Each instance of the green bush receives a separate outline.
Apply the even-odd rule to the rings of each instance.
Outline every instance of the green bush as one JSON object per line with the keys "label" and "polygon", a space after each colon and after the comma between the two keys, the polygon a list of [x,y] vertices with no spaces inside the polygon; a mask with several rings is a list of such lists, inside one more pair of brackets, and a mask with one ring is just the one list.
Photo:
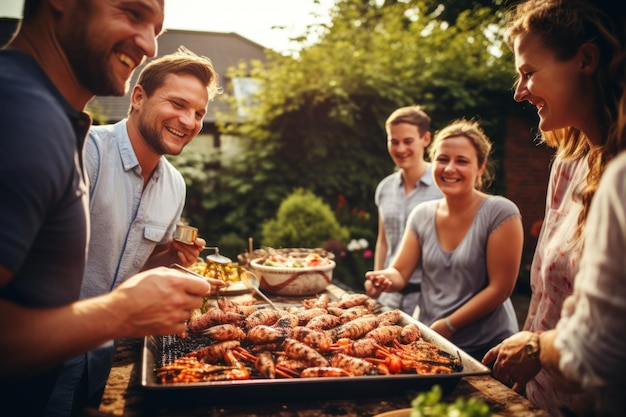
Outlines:
{"label": "green bush", "polygon": [[347,242],[349,235],[348,229],[340,225],[332,209],[319,197],[308,190],[298,188],[281,202],[275,217],[263,223],[261,235],[263,245],[277,248],[300,247],[311,248],[322,247],[327,240],[334,239],[343,243]]}

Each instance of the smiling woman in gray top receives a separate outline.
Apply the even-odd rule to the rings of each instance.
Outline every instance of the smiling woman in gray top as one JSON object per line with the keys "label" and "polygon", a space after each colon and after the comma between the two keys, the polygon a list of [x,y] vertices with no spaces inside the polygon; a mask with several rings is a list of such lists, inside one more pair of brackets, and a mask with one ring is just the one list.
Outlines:
{"label": "smiling woman in gray top", "polygon": [[419,304],[421,311],[418,319],[478,359],[490,348],[518,330],[516,316],[509,298],[514,288],[520,266],[523,241],[523,231],[519,209],[509,200],[500,196],[491,196],[481,191],[484,182],[489,179],[488,156],[491,151],[491,143],[477,123],[459,119],[438,132],[430,148],[434,179],[445,198],[419,204],[412,212],[408,221],[398,255],[389,268],[368,272],[366,277],[379,292],[398,291],[405,286],[416,266],[422,266],[422,291]]}

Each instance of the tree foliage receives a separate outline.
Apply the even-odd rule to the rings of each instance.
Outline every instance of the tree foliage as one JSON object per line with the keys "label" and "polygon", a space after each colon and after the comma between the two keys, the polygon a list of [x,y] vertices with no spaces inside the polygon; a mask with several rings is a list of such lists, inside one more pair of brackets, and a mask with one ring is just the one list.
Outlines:
{"label": "tree foliage", "polygon": [[[265,64],[255,63],[232,69],[228,78],[250,74],[261,82],[255,105],[249,109],[249,118],[242,123],[228,123],[234,115],[223,115],[222,131],[246,139],[243,151],[227,163],[195,162],[190,165],[203,173],[190,183],[187,217],[193,218],[193,210],[200,214],[195,225],[207,218],[205,232],[217,236],[230,232],[246,236],[259,236],[262,222],[274,216],[280,203],[297,188],[306,188],[331,205],[344,195],[349,206],[368,211],[371,229],[375,234],[377,214],[372,197],[378,181],[393,171],[393,164],[387,153],[384,120],[396,107],[412,104],[422,104],[433,119],[433,130],[437,130],[457,117],[477,118],[501,151],[504,138],[505,110],[511,101],[509,90],[513,80],[512,60],[500,40],[501,15],[498,5],[486,1],[448,1],[444,4],[431,0],[380,1],[366,0],[339,0],[332,12],[332,25],[309,29],[321,34],[318,42],[301,50],[296,57],[273,53]],[[233,97],[225,97],[232,101],[234,112],[238,104]]]}

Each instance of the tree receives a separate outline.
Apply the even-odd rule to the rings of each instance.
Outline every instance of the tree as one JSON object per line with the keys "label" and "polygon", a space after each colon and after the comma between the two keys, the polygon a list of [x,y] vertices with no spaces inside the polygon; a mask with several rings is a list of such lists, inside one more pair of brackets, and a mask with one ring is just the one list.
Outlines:
{"label": "tree", "polygon": [[498,6],[487,2],[450,1],[443,4],[426,0],[387,1],[339,0],[332,12],[332,25],[309,28],[321,34],[318,44],[303,48],[296,57],[273,54],[264,66],[258,63],[231,69],[230,78],[251,73],[260,83],[256,106],[250,109],[250,119],[240,124],[223,123],[223,131],[248,139],[245,150],[211,176],[210,194],[201,198],[204,209],[221,222],[210,233],[236,232],[244,236],[258,236],[262,222],[273,216],[282,200],[296,188],[306,188],[332,205],[343,194],[350,206],[368,211],[371,230],[375,235],[377,214],[372,198],[377,182],[394,169],[387,152],[384,119],[398,106],[421,103],[433,118],[433,129],[437,130],[457,117],[477,118],[500,150],[504,137],[504,122],[514,76],[510,54],[501,44],[501,14]]}

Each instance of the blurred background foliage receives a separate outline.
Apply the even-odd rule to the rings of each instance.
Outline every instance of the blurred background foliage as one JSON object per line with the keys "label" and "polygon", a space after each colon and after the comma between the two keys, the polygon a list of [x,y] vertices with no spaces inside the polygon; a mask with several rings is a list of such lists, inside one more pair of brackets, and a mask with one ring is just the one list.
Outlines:
{"label": "blurred background foliage", "polygon": [[186,178],[189,190],[184,217],[198,227],[207,241],[221,246],[221,252],[232,258],[247,249],[248,237],[254,237],[255,248],[266,245],[262,240],[262,225],[275,216],[282,201],[300,187],[308,190],[331,207],[340,225],[349,231],[348,235],[335,236],[334,241],[345,247],[348,240],[365,238],[373,249],[377,231],[377,212],[374,202],[375,186],[395,168],[386,150],[385,118],[397,107],[420,103],[431,116],[433,133],[455,119],[461,117],[477,119],[495,144],[492,158],[496,167],[496,180],[488,192],[505,193],[502,168],[499,162],[506,133],[505,122],[513,103],[511,89],[516,78],[511,53],[503,43],[502,21],[505,4],[501,1],[438,0],[338,0],[332,12],[332,24],[311,26],[298,40],[304,44],[315,33],[319,41],[302,48],[295,57],[269,52],[270,58],[263,64],[256,62],[231,69],[226,79],[252,75],[260,84],[255,106],[248,108],[249,117],[241,123],[230,123],[241,104],[226,93],[221,96],[232,104],[232,114],[221,115],[220,129],[225,134],[244,139],[242,150],[225,161],[222,156],[191,155],[170,158]]}

